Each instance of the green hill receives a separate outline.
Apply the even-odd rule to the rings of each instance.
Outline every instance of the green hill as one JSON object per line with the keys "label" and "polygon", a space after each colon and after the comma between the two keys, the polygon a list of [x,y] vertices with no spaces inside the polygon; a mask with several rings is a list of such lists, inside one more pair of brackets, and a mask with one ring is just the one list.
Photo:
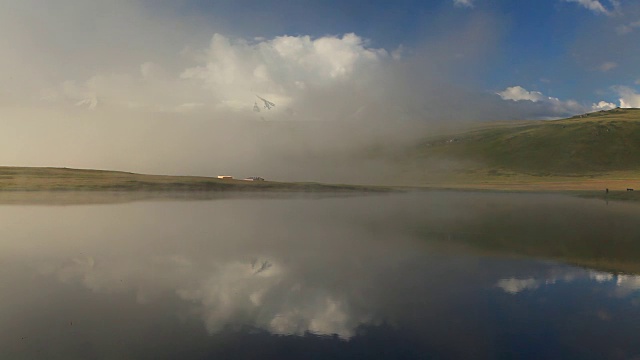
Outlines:
{"label": "green hill", "polygon": [[522,121],[487,124],[454,134],[435,136],[424,140],[413,149],[415,156],[424,159],[444,159],[463,161],[474,164],[472,168],[485,169],[491,174],[498,174],[503,171],[539,176],[554,175],[558,176],[598,174],[614,171],[640,171],[640,109],[614,109],[553,121]]}

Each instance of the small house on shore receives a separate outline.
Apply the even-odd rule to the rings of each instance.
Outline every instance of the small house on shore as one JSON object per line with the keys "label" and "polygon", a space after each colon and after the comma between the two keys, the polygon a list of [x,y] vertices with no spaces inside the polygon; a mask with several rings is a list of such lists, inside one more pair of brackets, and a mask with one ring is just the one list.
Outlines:
{"label": "small house on shore", "polygon": [[218,179],[229,180],[233,179],[233,176],[223,175],[218,175],[217,177]]}

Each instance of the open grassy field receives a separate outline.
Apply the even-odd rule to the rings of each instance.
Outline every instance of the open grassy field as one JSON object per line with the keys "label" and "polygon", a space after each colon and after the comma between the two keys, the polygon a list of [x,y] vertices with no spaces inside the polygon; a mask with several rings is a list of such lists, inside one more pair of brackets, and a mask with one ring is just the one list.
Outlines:
{"label": "open grassy field", "polygon": [[315,183],[291,183],[267,181],[224,180],[207,177],[146,175],[125,172],[60,168],[17,167],[0,167],[0,191],[168,191],[271,191],[302,192],[374,192],[391,191],[391,187],[325,184]]}

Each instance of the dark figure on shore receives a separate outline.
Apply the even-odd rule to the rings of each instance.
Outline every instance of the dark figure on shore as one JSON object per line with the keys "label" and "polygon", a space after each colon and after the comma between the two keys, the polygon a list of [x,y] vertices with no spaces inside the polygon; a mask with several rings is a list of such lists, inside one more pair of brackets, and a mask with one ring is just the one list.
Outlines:
{"label": "dark figure on shore", "polygon": [[609,193],[609,189],[607,187],[605,191],[607,195]]}

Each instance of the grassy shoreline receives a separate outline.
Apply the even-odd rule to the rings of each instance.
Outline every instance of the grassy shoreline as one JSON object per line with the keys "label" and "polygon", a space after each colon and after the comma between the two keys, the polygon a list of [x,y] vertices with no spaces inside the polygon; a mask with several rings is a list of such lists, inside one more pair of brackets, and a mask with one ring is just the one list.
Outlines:
{"label": "grassy shoreline", "polygon": [[266,191],[279,192],[387,192],[397,190],[391,187],[338,184],[304,183],[299,182],[295,183],[267,181],[249,181],[230,179],[220,179],[208,177],[185,176],[149,175],[115,171],[36,167],[0,167],[0,192],[61,191],[75,191],[90,192],[94,191],[113,192],[226,192],[262,192]]}
{"label": "grassy shoreline", "polygon": [[[547,177],[545,181],[531,182],[523,181],[510,183],[486,181],[486,179],[470,179],[448,183],[438,183],[410,186],[382,186],[264,181],[225,180],[207,177],[185,176],[148,175],[115,171],[41,167],[0,167],[0,194],[15,193],[10,198],[15,200],[17,194],[50,192],[59,193],[79,192],[90,193],[130,194],[169,193],[169,192],[191,194],[187,197],[206,197],[211,193],[376,193],[416,190],[421,191],[437,190],[458,191],[478,191],[528,193],[551,193],[615,201],[640,201],[640,180],[633,179],[623,180],[620,174],[607,178],[592,178],[570,179]],[[628,186],[634,186],[637,191],[625,191]],[[150,198],[146,194],[141,197]],[[604,192],[607,187],[609,192]]]}

